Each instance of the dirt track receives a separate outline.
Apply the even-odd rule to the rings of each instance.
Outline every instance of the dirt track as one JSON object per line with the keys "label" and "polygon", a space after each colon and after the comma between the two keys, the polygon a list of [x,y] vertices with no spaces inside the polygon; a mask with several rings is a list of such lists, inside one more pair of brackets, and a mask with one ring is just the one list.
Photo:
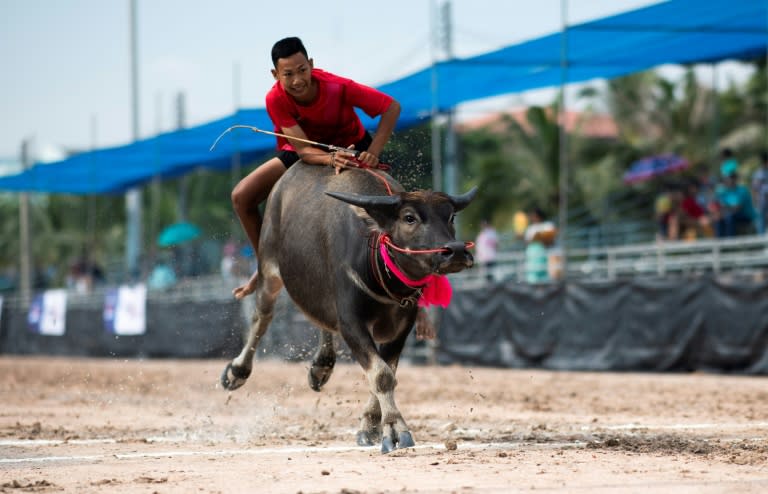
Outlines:
{"label": "dirt track", "polygon": [[314,393],[306,385],[306,365],[258,361],[248,384],[231,394],[216,386],[224,361],[133,361],[0,357],[0,364],[0,492],[235,493],[391,493],[614,492],[669,493],[768,492],[768,378],[688,374],[602,374],[401,365],[397,402],[414,434],[418,447],[386,455],[354,446],[354,434],[367,393],[361,371],[354,365],[340,365],[322,393]]}

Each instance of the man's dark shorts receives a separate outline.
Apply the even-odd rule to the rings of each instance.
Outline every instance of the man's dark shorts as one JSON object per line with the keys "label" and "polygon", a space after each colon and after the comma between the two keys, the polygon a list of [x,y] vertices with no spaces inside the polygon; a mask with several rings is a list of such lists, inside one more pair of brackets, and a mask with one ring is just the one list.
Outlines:
{"label": "man's dark shorts", "polygon": [[[294,151],[280,150],[276,155],[281,161],[287,169],[299,160],[299,155]],[[367,131],[363,138],[357,143],[355,145],[354,149],[357,151],[366,151],[372,142],[372,137]],[[324,150],[320,145],[318,149]]]}

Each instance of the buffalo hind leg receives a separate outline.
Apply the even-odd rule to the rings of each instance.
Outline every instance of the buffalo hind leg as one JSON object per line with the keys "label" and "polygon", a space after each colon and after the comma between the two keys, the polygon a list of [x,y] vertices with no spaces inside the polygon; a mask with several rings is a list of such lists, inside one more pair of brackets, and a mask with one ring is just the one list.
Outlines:
{"label": "buffalo hind leg", "polygon": [[259,273],[255,292],[256,302],[247,339],[241,353],[226,366],[221,376],[221,385],[228,390],[234,390],[242,386],[247,380],[251,373],[253,365],[253,359],[260,340],[266,331],[273,318],[275,303],[280,290],[283,286],[282,281],[277,275],[264,275],[269,267],[263,266]]}
{"label": "buffalo hind leg", "polygon": [[313,358],[311,366],[308,373],[308,380],[311,389],[319,392],[323,386],[329,379],[333,371],[336,361],[336,354],[333,334],[325,331],[320,330],[320,344]]}
{"label": "buffalo hind leg", "polygon": [[356,436],[356,441],[359,446],[373,446],[382,440],[381,421],[381,409],[378,398],[374,394],[370,394],[369,399],[361,418],[360,428]]}

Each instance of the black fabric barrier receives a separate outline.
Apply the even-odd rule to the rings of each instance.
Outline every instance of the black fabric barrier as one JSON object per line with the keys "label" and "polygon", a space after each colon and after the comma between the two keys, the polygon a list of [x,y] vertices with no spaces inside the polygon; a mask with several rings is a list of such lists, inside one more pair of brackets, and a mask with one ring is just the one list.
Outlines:
{"label": "black fabric barrier", "polygon": [[[456,290],[450,308],[439,311],[439,341],[435,348],[437,363],[565,370],[660,371],[705,371],[768,374],[768,283],[723,281],[712,278],[665,279],[532,285],[512,283],[494,284],[475,290]],[[233,358],[240,352],[249,307],[228,298],[203,301],[183,301],[153,297],[147,303],[147,333],[139,336],[117,336],[104,330],[101,305],[68,304],[65,336],[46,336],[29,331],[27,324],[27,308],[5,303],[0,318],[0,353],[116,357]],[[280,295],[272,324],[260,343],[256,358],[309,359],[317,347],[317,332],[284,295]],[[337,340],[341,358],[350,358],[345,344]]]}
{"label": "black fabric barrier", "polygon": [[147,329],[144,335],[119,336],[106,331],[104,327],[102,306],[95,304],[80,306],[68,303],[66,318],[66,333],[61,336],[42,335],[28,330],[26,307],[4,307],[0,324],[0,353],[13,354],[31,354],[102,357],[119,357],[230,358],[235,357],[242,347],[242,337],[244,324],[239,303],[235,301],[157,301],[149,300],[147,304]]}
{"label": "black fabric barrier", "polygon": [[497,284],[470,291],[456,290],[452,304],[441,315],[437,361],[444,364],[456,363],[519,368],[528,367],[567,370],[711,371],[768,374],[768,283],[725,281],[710,278],[693,279],[663,279],[604,282],[572,282],[551,285]]}

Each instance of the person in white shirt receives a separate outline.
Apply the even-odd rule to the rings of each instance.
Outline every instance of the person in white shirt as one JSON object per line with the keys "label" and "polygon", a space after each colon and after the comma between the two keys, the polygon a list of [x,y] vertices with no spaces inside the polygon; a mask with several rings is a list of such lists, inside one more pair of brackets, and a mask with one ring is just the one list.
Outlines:
{"label": "person in white shirt", "polygon": [[490,223],[486,220],[482,220],[481,225],[481,229],[476,239],[475,245],[476,253],[475,257],[481,269],[481,273],[489,281],[493,281],[493,274],[492,270],[495,264],[496,260],[498,245],[498,236],[496,231]]}

